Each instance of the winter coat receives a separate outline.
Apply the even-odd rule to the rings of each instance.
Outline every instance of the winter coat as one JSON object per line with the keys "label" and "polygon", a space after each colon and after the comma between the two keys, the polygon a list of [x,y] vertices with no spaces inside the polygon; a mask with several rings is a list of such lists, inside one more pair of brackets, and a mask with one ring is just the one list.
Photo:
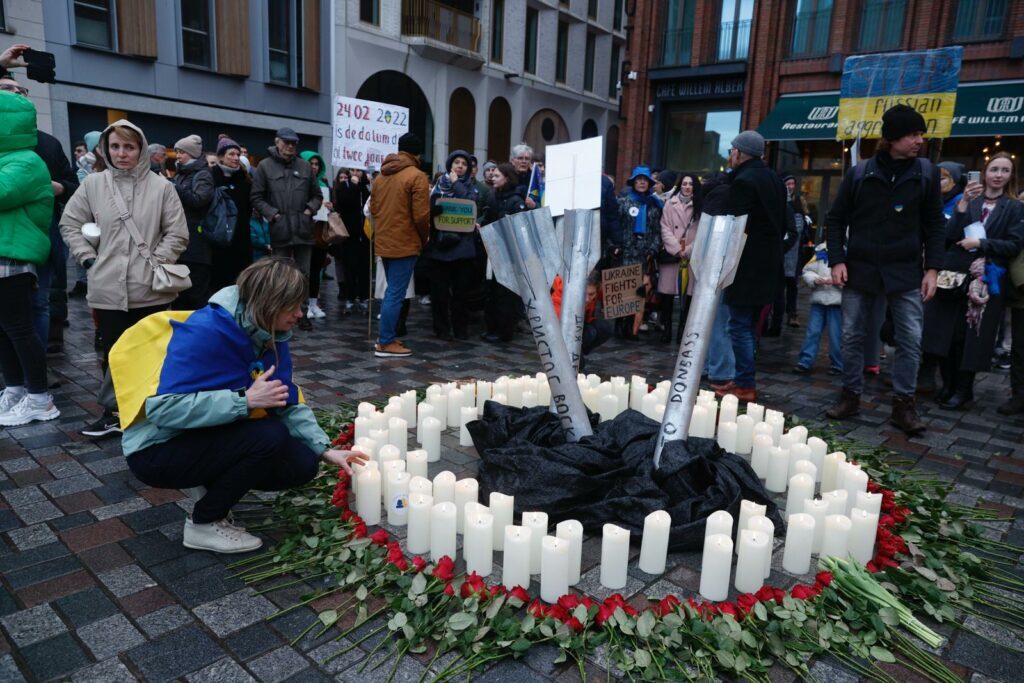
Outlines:
{"label": "winter coat", "polygon": [[607,175],[601,175],[601,193],[600,216],[601,239],[603,251],[615,248],[621,248],[623,244],[618,200],[616,196],[613,182]]}
{"label": "winter coat", "polygon": [[[801,239],[792,239],[783,257],[783,264],[784,276],[788,278],[797,277],[799,268],[798,264],[800,251],[803,240]],[[795,220],[794,230],[796,235],[801,236],[805,235],[805,219],[803,214],[794,212],[793,216]]]}
{"label": "winter coat", "polygon": [[[931,179],[927,183],[922,180],[922,163],[916,159],[895,181],[880,167],[877,155],[866,162],[859,190],[855,192],[854,182],[855,166],[846,173],[825,220],[830,265],[846,264],[848,273],[847,287],[867,292],[905,292],[920,288],[924,269],[941,269],[944,253],[944,218],[938,168],[933,166]],[[923,192],[923,185],[927,185],[927,196]]]}
{"label": "winter coat", "polygon": [[96,159],[94,152],[89,152],[79,157],[76,163],[76,176],[78,179],[80,185],[87,176],[94,172],[93,169]]}
{"label": "winter coat", "polygon": [[490,195],[487,216],[488,224],[498,220],[508,215],[520,212],[526,210],[525,201],[525,192],[521,187],[517,186],[509,190],[492,191]]}
{"label": "winter coat", "polygon": [[211,174],[216,187],[226,187],[228,195],[235,204],[238,211],[236,226],[231,245],[213,248],[214,282],[219,283],[235,282],[239,273],[253,261],[250,219],[252,213],[250,196],[251,190],[251,178],[242,166],[229,175],[218,165],[211,169]]}
{"label": "winter coat", "polygon": [[[168,304],[177,297],[175,293],[157,293],[152,290],[152,269],[142,256],[115,207],[108,185],[108,177],[122,196],[127,209],[158,263],[175,263],[188,246],[189,234],[184,210],[173,185],[167,179],[150,172],[146,140],[142,130],[123,118],[107,127],[101,137],[99,151],[108,165],[107,170],[89,175],[68,202],[60,219],[61,234],[75,260],[81,264],[90,259],[96,260],[88,272],[88,303],[91,308],[126,311],[131,309]],[[108,135],[114,126],[130,127],[143,138],[139,160],[134,168],[122,170],[113,167],[106,152]],[[98,249],[89,244],[81,234],[82,224],[95,221],[102,231]]]}
{"label": "winter coat", "polygon": [[772,303],[783,276],[784,239],[790,228],[787,224],[786,190],[779,176],[760,159],[751,159],[738,166],[729,185],[728,214],[735,216],[747,215],[745,231],[747,238],[733,283],[726,289],[725,300],[728,305],[750,307]]}
{"label": "winter coat", "polygon": [[[663,249],[670,255],[680,257],[687,245],[692,243],[696,235],[699,217],[694,215],[694,206],[692,201],[684,202],[682,195],[677,193],[671,197],[664,207],[660,224]],[[658,264],[659,272],[657,290],[659,294],[674,295],[678,294],[680,262]],[[688,281],[688,290],[691,289]]]}
{"label": "winter coat", "polygon": [[261,161],[253,175],[251,194],[251,206],[268,221],[270,234],[273,248],[301,245],[314,245],[313,216],[321,206],[322,195],[309,163],[297,155],[287,162],[282,158],[274,145],[268,148],[269,156]]}
{"label": "winter coat", "polygon": [[[450,262],[476,258],[477,231],[466,233],[448,233],[457,237],[458,242],[441,249],[441,240],[437,236],[438,231],[435,227],[431,233],[431,238],[423,252],[424,257],[437,261]],[[441,176],[430,195],[432,217],[438,212],[437,199],[445,198],[468,199],[479,205],[479,191],[476,182],[468,172],[453,183],[446,174]],[[446,169],[450,171],[454,158],[459,156],[466,157],[468,153],[458,150],[450,154],[446,162]]]}
{"label": "winter coat", "polygon": [[46,164],[33,150],[37,144],[36,111],[31,101],[19,95],[0,91],[0,257],[19,261],[42,264],[48,260],[51,246],[49,228],[53,210],[54,197]]}
{"label": "winter coat", "polygon": [[212,250],[202,231],[202,224],[212,201],[215,189],[213,177],[204,157],[200,157],[179,168],[177,174],[171,179],[185,212],[189,233],[189,246],[177,261],[184,263],[192,263],[208,265],[212,264]]}
{"label": "winter coat", "polygon": [[[621,229],[623,241],[622,260],[623,265],[642,263],[646,268],[661,248],[661,215],[663,207],[659,198],[650,191],[641,195],[629,189],[619,200]],[[641,233],[636,231],[640,229],[638,224],[645,213],[645,225]]]}
{"label": "winter coat", "polygon": [[428,178],[419,167],[419,158],[407,152],[400,152],[386,156],[380,173],[374,182],[370,199],[370,210],[375,224],[374,245],[376,254],[384,258],[402,258],[419,255],[428,240],[431,215]]}
{"label": "winter coat", "polygon": [[833,306],[841,305],[842,294],[840,289],[834,285],[823,285],[817,284],[817,278],[831,279],[831,269],[826,260],[814,258],[805,265],[802,270],[802,277],[805,284],[811,290],[810,301],[812,305]]}

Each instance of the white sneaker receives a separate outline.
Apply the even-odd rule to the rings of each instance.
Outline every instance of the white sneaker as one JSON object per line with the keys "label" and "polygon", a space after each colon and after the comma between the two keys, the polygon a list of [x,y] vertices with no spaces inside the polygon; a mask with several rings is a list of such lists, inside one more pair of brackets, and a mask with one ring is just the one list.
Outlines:
{"label": "white sneaker", "polygon": [[320,307],[317,303],[311,303],[308,308],[308,317],[312,319],[316,319],[325,318],[326,314]]}
{"label": "white sneaker", "polygon": [[60,416],[60,412],[54,405],[51,398],[45,405],[38,405],[32,402],[27,393],[9,410],[0,414],[0,426],[17,426],[27,424],[34,421],[46,421],[54,419]]}
{"label": "white sneaker", "polygon": [[10,388],[6,388],[0,395],[0,414],[9,412],[28,394],[24,390],[17,392],[13,392]]}
{"label": "white sneaker", "polygon": [[205,524],[195,524],[189,517],[185,523],[183,538],[183,545],[188,548],[202,550],[207,550],[220,553],[238,553],[251,551],[260,548],[263,540],[231,524],[228,519],[223,519],[217,522]]}
{"label": "white sneaker", "polygon": [[427,295],[420,297],[418,300],[421,305],[431,305],[431,297],[428,295]]}

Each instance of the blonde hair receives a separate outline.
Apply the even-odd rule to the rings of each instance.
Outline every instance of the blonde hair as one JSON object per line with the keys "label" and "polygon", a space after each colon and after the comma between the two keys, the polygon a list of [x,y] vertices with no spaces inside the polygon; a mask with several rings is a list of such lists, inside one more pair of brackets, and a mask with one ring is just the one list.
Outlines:
{"label": "blonde hair", "polygon": [[259,260],[244,269],[236,280],[240,298],[245,307],[249,317],[256,326],[275,336],[275,319],[281,312],[299,305],[305,300],[308,292],[308,282],[306,277],[290,258],[278,257],[268,257]]}
{"label": "blonde hair", "polygon": [[982,170],[982,180],[983,186],[985,176],[990,165],[998,159],[1005,159],[1009,161],[1011,165],[1011,175],[1009,180],[1004,189],[1005,194],[1011,198],[1017,196],[1016,174],[1017,168],[1014,160],[1008,152],[1001,151],[994,154],[985,164]]}
{"label": "blonde hair", "polygon": [[133,128],[128,126],[114,126],[109,131],[105,139],[106,144],[109,144],[109,136],[115,133],[123,139],[133,142],[139,149],[141,154],[144,148],[141,134]]}

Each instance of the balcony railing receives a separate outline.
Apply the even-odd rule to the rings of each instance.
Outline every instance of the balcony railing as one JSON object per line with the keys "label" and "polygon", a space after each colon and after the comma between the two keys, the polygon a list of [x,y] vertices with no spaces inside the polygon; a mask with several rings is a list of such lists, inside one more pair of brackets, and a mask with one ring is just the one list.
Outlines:
{"label": "balcony railing", "polygon": [[718,45],[716,56],[718,62],[743,61],[747,60],[751,30],[752,20],[744,20],[735,22],[725,22],[720,25]]}
{"label": "balcony railing", "polygon": [[689,65],[691,61],[693,40],[693,25],[677,29],[666,29],[663,35],[661,66]]}
{"label": "balcony railing", "polygon": [[814,57],[827,54],[831,17],[831,8],[819,11],[797,13],[794,18],[793,36],[791,50],[791,57]]}
{"label": "balcony railing", "polygon": [[475,16],[460,11],[433,0],[402,0],[402,35],[426,37],[455,47],[474,52],[479,52],[480,34],[480,22]]}

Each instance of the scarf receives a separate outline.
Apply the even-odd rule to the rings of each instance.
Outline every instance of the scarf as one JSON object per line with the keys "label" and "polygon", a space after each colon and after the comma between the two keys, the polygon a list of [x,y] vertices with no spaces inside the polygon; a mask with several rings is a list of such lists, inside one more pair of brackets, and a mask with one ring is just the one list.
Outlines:
{"label": "scarf", "polygon": [[240,170],[240,168],[231,168],[219,163],[218,162],[218,166],[224,174],[225,176],[230,178],[232,175]]}
{"label": "scarf", "polygon": [[637,204],[638,212],[633,224],[633,234],[645,234],[647,230],[647,210],[649,205],[655,208],[661,208],[662,204],[656,195],[649,193],[641,194],[631,189],[628,196],[629,200]]}

